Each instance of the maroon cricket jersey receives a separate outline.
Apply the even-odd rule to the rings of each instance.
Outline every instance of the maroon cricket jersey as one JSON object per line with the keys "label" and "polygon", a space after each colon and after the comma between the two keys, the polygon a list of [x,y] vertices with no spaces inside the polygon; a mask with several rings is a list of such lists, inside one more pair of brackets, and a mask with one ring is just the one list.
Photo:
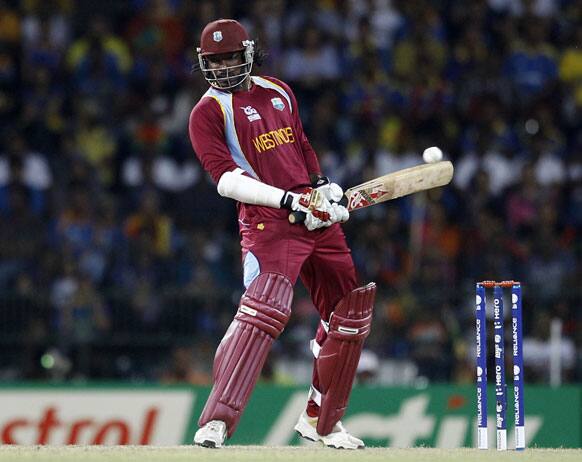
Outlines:
{"label": "maroon cricket jersey", "polygon": [[[290,88],[284,83],[271,77],[253,76],[250,90],[231,93],[211,87],[192,110],[189,123],[189,132],[192,145],[203,167],[211,176],[216,183],[225,172],[241,168],[250,176],[264,183],[286,190],[296,191],[310,184],[309,173],[320,173],[319,163],[315,153],[304,133],[295,98]],[[239,218],[244,224],[276,218],[287,219],[288,210],[239,203]]]}

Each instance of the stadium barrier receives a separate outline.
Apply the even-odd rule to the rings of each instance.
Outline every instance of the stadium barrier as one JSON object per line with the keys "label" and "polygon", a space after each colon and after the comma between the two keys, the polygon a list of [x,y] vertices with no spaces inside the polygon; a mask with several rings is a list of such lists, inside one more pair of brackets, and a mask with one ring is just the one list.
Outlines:
{"label": "stadium barrier", "polygon": [[[52,445],[75,444],[136,444],[167,445],[190,444],[196,427],[196,422],[209,392],[209,387],[129,385],[47,385],[13,384],[0,386],[0,439],[2,444],[45,444]],[[358,387],[353,391],[350,408],[343,421],[353,433],[363,438],[368,445],[396,447],[426,446],[431,447],[450,447],[475,446],[476,427],[474,386],[433,385],[422,389],[391,387]],[[531,386],[525,388],[526,412],[526,442],[528,447],[582,447],[582,386],[566,386],[558,388]],[[230,444],[302,445],[292,428],[305,403],[306,387],[281,387],[262,384],[257,387],[235,436],[230,440]]]}

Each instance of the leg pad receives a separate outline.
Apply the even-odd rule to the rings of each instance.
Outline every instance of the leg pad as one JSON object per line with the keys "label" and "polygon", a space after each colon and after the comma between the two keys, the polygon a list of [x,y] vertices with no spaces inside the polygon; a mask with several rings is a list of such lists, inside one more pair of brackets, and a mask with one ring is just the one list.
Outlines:
{"label": "leg pad", "polygon": [[316,360],[321,396],[321,402],[317,427],[318,435],[328,435],[344,414],[348,402],[365,338],[369,335],[376,290],[376,286],[373,282],[366,286],[358,288],[347,294],[336,306],[329,320],[329,330]]}
{"label": "leg pad", "polygon": [[263,273],[256,277],[242,297],[237,313],[216,352],[213,371],[214,385],[199,421],[200,427],[212,420],[221,420],[227,424],[227,437],[232,436],[259,376],[273,342],[282,332],[290,316],[293,288],[291,282],[283,275],[276,273]]}

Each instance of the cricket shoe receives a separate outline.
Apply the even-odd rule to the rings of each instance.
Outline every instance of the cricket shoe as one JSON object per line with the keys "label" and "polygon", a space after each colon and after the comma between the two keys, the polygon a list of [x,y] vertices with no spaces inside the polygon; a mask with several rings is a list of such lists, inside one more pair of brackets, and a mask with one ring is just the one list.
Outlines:
{"label": "cricket shoe", "polygon": [[317,417],[309,417],[305,411],[300,416],[297,423],[294,428],[301,437],[313,441],[321,441],[325,446],[338,449],[361,449],[365,448],[363,441],[349,434],[339,420],[334,427],[332,432],[327,435],[319,435],[316,430],[318,419]]}
{"label": "cricket shoe", "polygon": [[197,445],[208,448],[219,448],[223,446],[226,436],[226,425],[223,421],[213,420],[204,425],[203,427],[199,428],[194,437],[194,444]]}

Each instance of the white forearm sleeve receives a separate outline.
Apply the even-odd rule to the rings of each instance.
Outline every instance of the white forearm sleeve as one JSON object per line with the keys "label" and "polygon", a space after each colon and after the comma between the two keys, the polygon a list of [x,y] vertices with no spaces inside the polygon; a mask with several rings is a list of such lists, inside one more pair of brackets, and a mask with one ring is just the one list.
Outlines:
{"label": "white forearm sleeve", "polygon": [[243,175],[244,171],[238,168],[233,171],[225,172],[221,177],[216,188],[221,196],[230,198],[245,203],[250,204],[267,206],[275,208],[280,208],[281,199],[285,193],[285,190],[268,185],[250,177]]}

